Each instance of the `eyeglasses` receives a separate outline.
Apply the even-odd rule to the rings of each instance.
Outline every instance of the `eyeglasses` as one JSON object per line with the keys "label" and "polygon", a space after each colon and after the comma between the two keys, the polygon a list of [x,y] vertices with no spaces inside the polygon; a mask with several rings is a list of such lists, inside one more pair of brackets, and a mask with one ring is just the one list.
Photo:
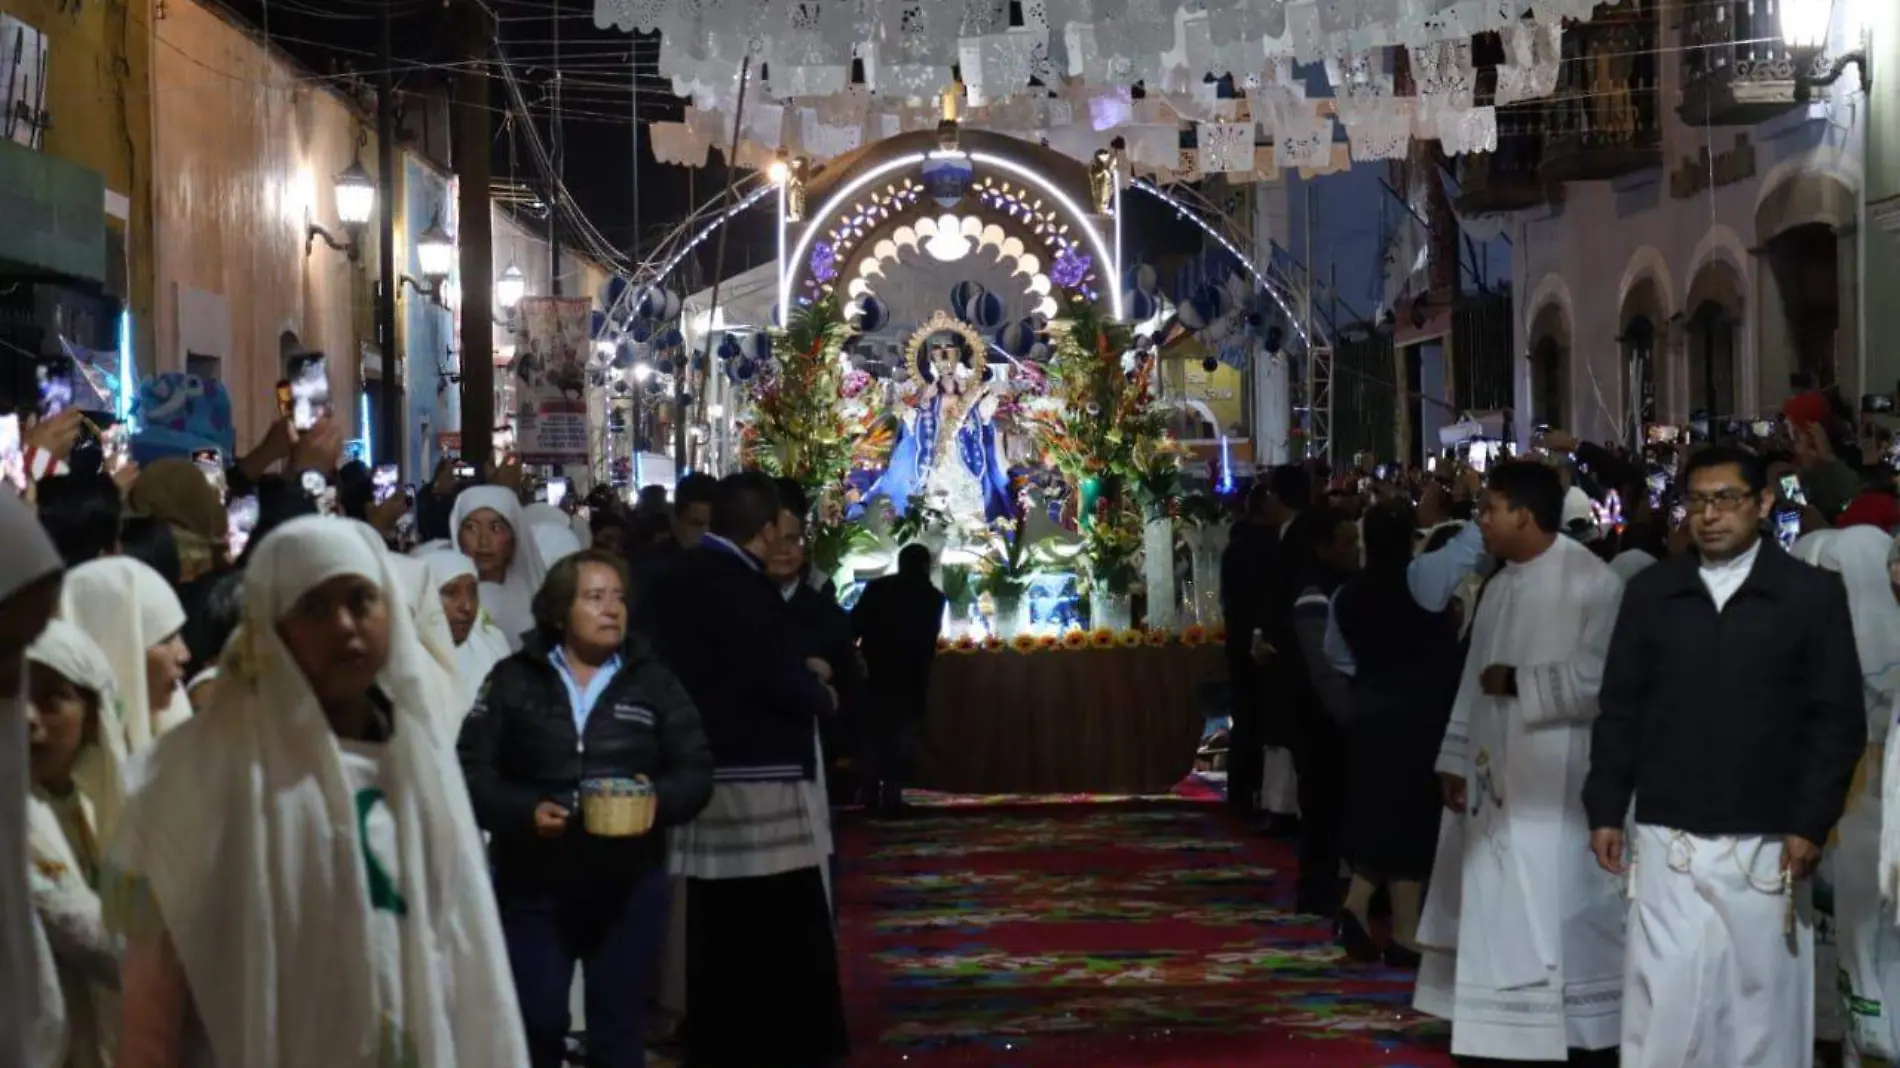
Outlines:
{"label": "eyeglasses", "polygon": [[1712,506],[1720,513],[1732,513],[1755,496],[1746,490],[1727,489],[1711,494],[1694,493],[1687,496],[1686,503],[1690,514],[1700,514]]}

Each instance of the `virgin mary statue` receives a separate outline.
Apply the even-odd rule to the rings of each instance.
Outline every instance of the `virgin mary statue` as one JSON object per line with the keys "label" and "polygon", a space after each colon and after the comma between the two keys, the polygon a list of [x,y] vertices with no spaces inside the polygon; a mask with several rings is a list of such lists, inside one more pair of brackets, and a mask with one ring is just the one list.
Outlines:
{"label": "virgin mary statue", "polygon": [[980,518],[983,523],[1012,514],[1007,470],[993,418],[998,402],[983,380],[987,360],[973,331],[960,330],[955,322],[932,320],[909,347],[908,360],[923,386],[902,416],[902,428],[887,469],[869,496],[884,496],[901,513],[912,497],[921,496],[962,526]]}

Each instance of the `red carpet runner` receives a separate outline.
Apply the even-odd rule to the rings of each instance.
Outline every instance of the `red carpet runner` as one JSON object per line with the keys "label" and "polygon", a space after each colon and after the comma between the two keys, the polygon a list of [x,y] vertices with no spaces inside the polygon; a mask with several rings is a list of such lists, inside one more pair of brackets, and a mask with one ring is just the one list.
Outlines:
{"label": "red carpet runner", "polygon": [[1289,1068],[1448,1068],[1446,1028],[1409,1011],[1411,973],[1344,963],[1322,922],[1290,912],[1293,857],[1286,845],[1248,837],[1215,805],[1176,801],[1150,805],[977,805],[929,810],[899,821],[853,823],[841,831],[841,958],[855,1049],[852,1068],[976,1068]]}

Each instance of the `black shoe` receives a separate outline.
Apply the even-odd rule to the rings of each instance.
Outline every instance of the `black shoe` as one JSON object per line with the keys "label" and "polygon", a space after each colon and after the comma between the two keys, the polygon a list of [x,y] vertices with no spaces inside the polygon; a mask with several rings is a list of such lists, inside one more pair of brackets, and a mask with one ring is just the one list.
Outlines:
{"label": "black shoe", "polygon": [[1336,930],[1337,934],[1336,940],[1349,958],[1358,963],[1377,963],[1381,958],[1381,949],[1352,912],[1342,909],[1338,914]]}
{"label": "black shoe", "polygon": [[1402,946],[1395,942],[1390,942],[1383,951],[1384,963],[1389,967],[1397,969],[1418,970],[1422,961],[1422,954]]}

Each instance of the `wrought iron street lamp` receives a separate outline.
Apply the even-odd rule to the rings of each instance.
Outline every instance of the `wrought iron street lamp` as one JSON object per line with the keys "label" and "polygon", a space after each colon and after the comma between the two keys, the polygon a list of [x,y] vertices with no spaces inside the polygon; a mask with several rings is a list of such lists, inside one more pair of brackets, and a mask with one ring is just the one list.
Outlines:
{"label": "wrought iron street lamp", "polygon": [[336,208],[340,224],[346,236],[341,242],[326,228],[314,222],[307,224],[306,241],[306,258],[310,255],[316,240],[321,239],[331,248],[345,253],[351,262],[359,260],[361,237],[374,212],[377,189],[375,179],[363,168],[359,157],[333,179]]}
{"label": "wrought iron street lamp", "polygon": [[1848,64],[1859,64],[1862,88],[1870,88],[1872,83],[1870,56],[1865,43],[1863,30],[1858,25],[1849,25],[1849,35],[1855,47],[1835,57],[1825,54],[1836,5],[1835,0],[1780,0],[1782,35],[1792,54],[1795,70],[1795,100],[1802,101],[1810,100],[1813,88],[1830,86],[1838,81]]}

